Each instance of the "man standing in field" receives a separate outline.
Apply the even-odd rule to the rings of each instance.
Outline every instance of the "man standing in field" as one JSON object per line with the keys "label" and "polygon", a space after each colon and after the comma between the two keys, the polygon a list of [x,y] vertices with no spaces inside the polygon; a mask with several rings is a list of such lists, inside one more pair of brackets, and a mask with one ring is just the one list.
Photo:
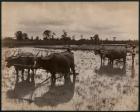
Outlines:
{"label": "man standing in field", "polygon": [[134,45],[132,47],[132,73],[131,77],[134,78],[135,74],[134,64],[134,60],[136,52],[135,48],[137,47]]}

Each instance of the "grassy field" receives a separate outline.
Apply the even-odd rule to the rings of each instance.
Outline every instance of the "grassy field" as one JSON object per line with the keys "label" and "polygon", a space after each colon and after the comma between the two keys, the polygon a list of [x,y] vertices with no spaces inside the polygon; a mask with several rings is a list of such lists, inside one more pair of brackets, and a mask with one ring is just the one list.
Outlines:
{"label": "grassy field", "polygon": [[[22,84],[21,88],[18,88],[18,92],[15,93],[14,88],[15,90],[15,79],[16,75],[13,67],[6,69],[4,60],[6,55],[10,55],[14,50],[19,48],[4,48],[2,54],[2,110],[86,110],[99,111],[104,110],[108,111],[113,110],[111,111],[118,110],[138,110],[138,91],[139,83],[138,76],[139,68],[138,54],[136,54],[134,68],[132,71],[132,63],[131,56],[127,56],[126,73],[120,73],[121,71],[117,74],[112,71],[110,74],[109,71],[104,72],[100,73],[100,56],[95,55],[93,51],[87,51],[89,50],[84,51],[80,50],[74,51],[74,55],[76,68],[76,72],[80,74],[76,78],[75,84],[71,83],[67,86],[63,85],[65,79],[58,79],[56,83],[57,86],[54,88],[50,88],[50,81],[46,84],[45,84],[34,90],[32,85],[25,87],[26,83]],[[42,50],[44,56],[46,51],[50,53],[55,52],[60,52],[64,49],[59,50],[39,48],[29,48],[25,47],[20,49],[26,52],[30,52],[35,53],[39,51],[37,50]],[[43,70],[39,69],[36,73],[35,80],[36,85],[44,80],[47,76],[51,75]],[[131,77],[132,73],[136,74],[134,78]],[[33,102],[29,102],[32,98]],[[24,74],[27,75],[27,72]]]}

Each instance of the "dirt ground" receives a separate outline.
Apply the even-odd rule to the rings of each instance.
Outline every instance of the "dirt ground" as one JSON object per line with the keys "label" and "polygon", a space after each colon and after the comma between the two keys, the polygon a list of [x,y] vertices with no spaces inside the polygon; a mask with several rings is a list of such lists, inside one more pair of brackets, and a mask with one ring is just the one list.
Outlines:
{"label": "dirt ground", "polygon": [[[56,87],[52,88],[50,86],[50,81],[47,83],[35,89],[34,89],[36,85],[46,79],[50,74],[45,71],[40,69],[36,71],[35,84],[23,82],[16,83],[15,81],[16,77],[14,67],[6,68],[5,63],[5,57],[11,54],[16,48],[9,48],[11,49],[4,48],[2,52],[2,110],[87,110],[98,111],[105,110],[103,111],[126,110],[138,110],[138,92],[139,82],[138,78],[139,68],[138,54],[136,54],[133,69],[132,64],[131,56],[127,56],[126,68],[125,71],[117,67],[113,69],[107,66],[101,67],[100,69],[100,58],[97,54],[96,56],[93,51],[73,51],[74,53],[75,62],[76,68],[76,72],[80,74],[77,75],[75,84],[71,81],[70,85],[64,85],[64,79],[62,78],[57,80]],[[22,50],[35,53],[41,49],[29,48],[21,48]],[[55,52],[61,52],[61,50],[46,50],[50,53]],[[45,55],[46,51],[42,51],[42,55]],[[122,63],[118,63],[118,67],[122,65]],[[134,74],[134,78],[131,78],[132,74]],[[27,76],[27,70],[24,75]]]}

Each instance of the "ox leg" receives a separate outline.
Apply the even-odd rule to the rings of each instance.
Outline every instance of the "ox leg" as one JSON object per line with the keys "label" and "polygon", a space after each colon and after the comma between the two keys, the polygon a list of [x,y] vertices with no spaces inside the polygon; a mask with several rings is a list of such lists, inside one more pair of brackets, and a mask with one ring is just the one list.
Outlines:
{"label": "ox leg", "polygon": [[24,81],[24,69],[22,69],[22,81]]}
{"label": "ox leg", "polygon": [[102,54],[100,58],[101,58],[101,67],[102,65]]}
{"label": "ox leg", "polygon": [[113,60],[111,60],[111,66],[113,69]]}
{"label": "ox leg", "polygon": [[73,75],[75,75],[75,66],[73,65],[70,67],[72,72],[73,72]]}
{"label": "ox leg", "polygon": [[55,86],[56,81],[56,77],[54,73],[54,82],[53,82]]}
{"label": "ox leg", "polygon": [[126,58],[127,57],[123,58],[123,70],[127,69],[126,68]]}
{"label": "ox leg", "polygon": [[34,79],[34,74],[35,76],[34,71],[34,69],[32,69],[33,72],[31,76],[31,82],[35,82]]}
{"label": "ox leg", "polygon": [[19,80],[18,71],[19,73],[19,71],[16,67],[15,71],[16,69],[16,82],[20,81]]}
{"label": "ox leg", "polygon": [[108,65],[110,65],[110,59],[108,59]]}
{"label": "ox leg", "polygon": [[73,82],[75,82],[76,75],[75,72],[75,66],[71,66],[71,69],[73,73]]}
{"label": "ox leg", "polygon": [[64,84],[68,83],[67,82],[67,74],[65,74],[64,77]]}
{"label": "ox leg", "polygon": [[108,66],[110,63],[110,59],[108,57]]}
{"label": "ox leg", "polygon": [[103,57],[103,67],[105,64],[105,57]]}
{"label": "ox leg", "polygon": [[30,80],[30,69],[28,69],[28,75],[26,80],[29,82]]}
{"label": "ox leg", "polygon": [[52,74],[51,77],[51,86],[54,86],[56,81],[55,73],[50,73]]}
{"label": "ox leg", "polygon": [[110,58],[109,63],[111,66],[112,61]]}
{"label": "ox leg", "polygon": [[77,75],[74,75],[73,78],[73,83],[75,86],[76,76]]}
{"label": "ox leg", "polygon": [[70,74],[68,73],[67,72],[64,76],[64,80],[65,80],[64,84],[69,84],[70,80]]}
{"label": "ox leg", "polygon": [[73,68],[73,83],[75,83],[76,76],[75,72],[75,68]]}
{"label": "ox leg", "polygon": [[53,75],[51,75],[51,86],[53,86]]}
{"label": "ox leg", "polygon": [[126,64],[126,56],[123,60],[124,62],[124,67]]}

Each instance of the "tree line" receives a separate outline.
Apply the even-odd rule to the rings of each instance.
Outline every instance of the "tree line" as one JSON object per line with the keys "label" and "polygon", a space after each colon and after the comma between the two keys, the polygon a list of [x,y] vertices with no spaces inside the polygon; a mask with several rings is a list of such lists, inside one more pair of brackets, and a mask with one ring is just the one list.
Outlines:
{"label": "tree line", "polygon": [[[91,42],[95,44],[99,44],[100,42],[99,36],[100,35],[96,34],[93,36],[89,38],[91,39],[84,39],[82,35],[81,34],[81,39],[79,40],[75,40],[75,36],[74,35],[70,37],[69,35],[68,37],[68,33],[64,30],[63,29],[63,33],[60,38],[56,37],[56,34],[50,30],[45,30],[43,33],[43,40],[46,40],[50,41],[48,40],[58,41],[62,41],[65,43],[63,44],[68,44],[70,42],[71,43],[72,42],[76,43],[74,42],[79,41],[81,44],[81,42],[86,43],[90,43]],[[42,39],[39,38],[39,36],[35,36],[37,37],[34,39],[33,36],[30,38],[29,38],[27,33],[23,33],[22,31],[17,31],[15,34],[16,40],[20,41],[25,40],[37,40],[37,41]],[[87,41],[91,40],[90,41],[90,42]]]}
{"label": "tree line", "polygon": [[[62,35],[59,37],[57,37],[57,36],[54,31],[53,33],[51,30],[45,30],[42,34],[43,36],[43,40],[40,39],[39,36],[35,36],[37,37],[33,38],[33,35],[30,39],[28,35],[28,34],[21,31],[17,31],[15,34],[15,37],[18,42],[25,42],[26,39],[26,42],[31,41],[32,41],[36,44],[41,44],[45,45],[43,44],[52,45],[69,45],[67,44],[72,45],[90,44],[96,45],[103,44],[123,44],[136,43],[136,41],[129,40],[123,41],[125,40],[116,40],[116,37],[111,37],[114,39],[112,40],[108,40],[107,38],[104,40],[102,40],[100,39],[98,34],[94,34],[96,35],[90,37],[87,39],[83,38],[83,35],[80,36],[82,37],[78,40],[75,40],[75,36],[74,35],[72,36],[68,36],[68,31],[67,33],[64,29]],[[7,40],[9,40],[12,38],[7,38]]]}

